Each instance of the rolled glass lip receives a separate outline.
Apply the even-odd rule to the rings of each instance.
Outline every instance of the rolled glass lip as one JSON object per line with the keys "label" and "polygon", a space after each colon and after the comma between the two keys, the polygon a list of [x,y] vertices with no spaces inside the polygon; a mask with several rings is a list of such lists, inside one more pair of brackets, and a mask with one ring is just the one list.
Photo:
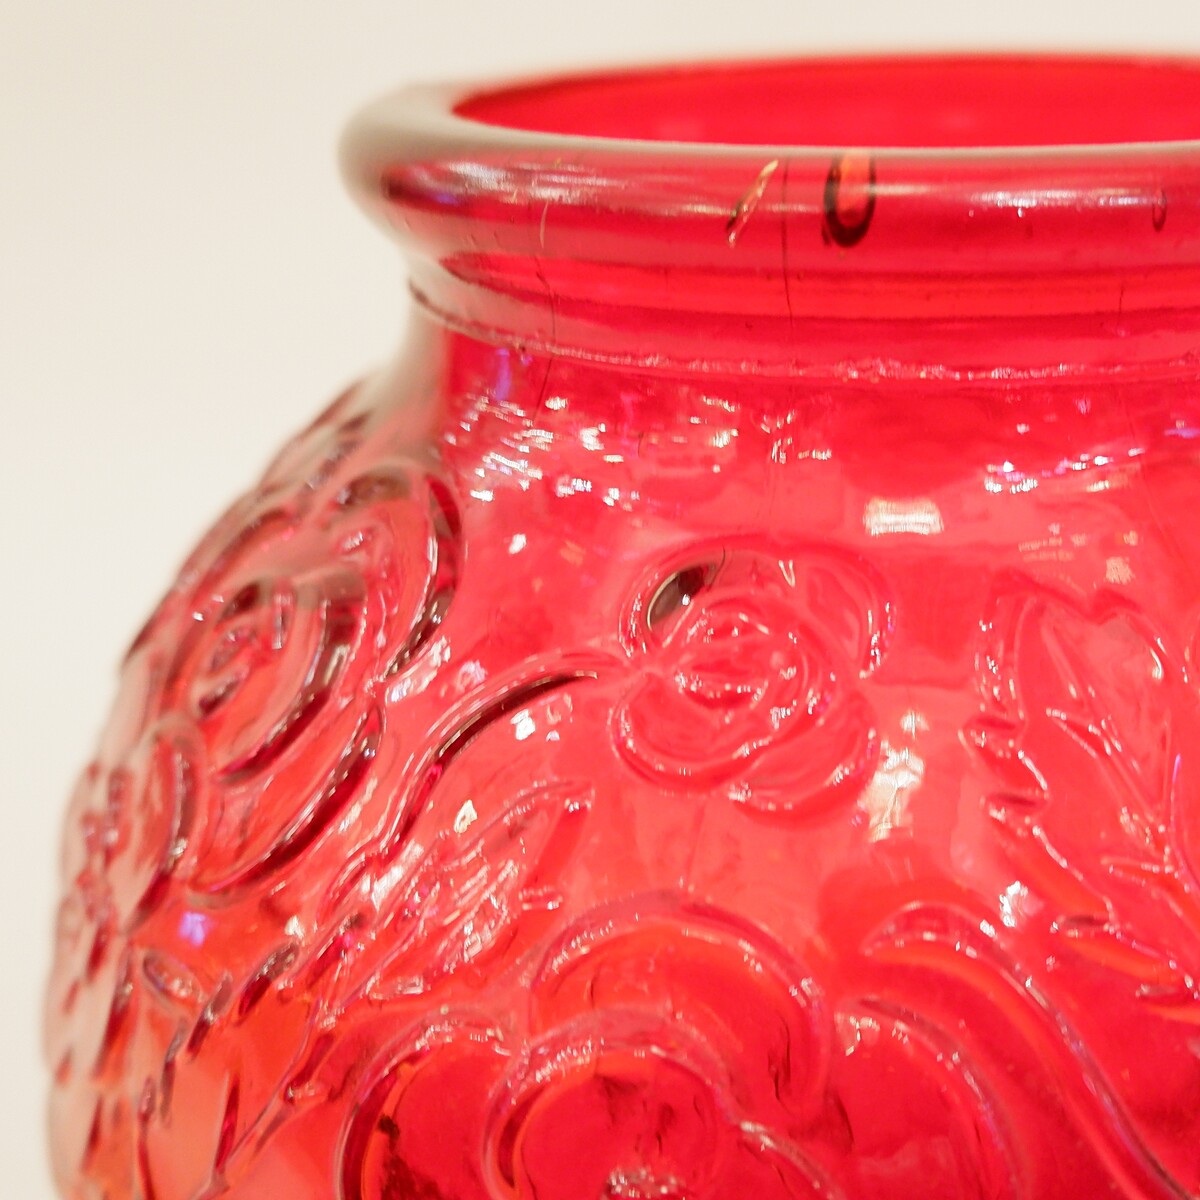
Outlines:
{"label": "rolled glass lip", "polygon": [[[347,132],[348,155],[384,136],[392,149],[410,161],[427,153],[487,148],[604,155],[749,160],[762,158],[824,156],[851,148],[891,160],[1073,157],[1102,162],[1134,153],[1200,154],[1200,56],[1105,53],[960,53],[817,55],[803,57],[688,61],[496,79],[420,84],[403,88],[364,108]],[[616,93],[643,85],[663,85],[702,96],[707,88],[756,74],[769,79],[819,72],[831,91],[843,76],[848,94],[873,75],[894,74],[898,70],[925,77],[932,88],[938,74],[953,72],[960,78],[989,71],[1005,71],[1011,84],[1056,81],[1065,88],[1086,80],[1065,78],[1070,75],[1108,76],[1112,87],[1154,80],[1162,86],[1178,84],[1178,101],[1192,100],[1194,136],[1050,138],[1040,132],[1036,140],[932,141],[910,140],[903,144],[869,136],[785,140],[751,136],[751,128],[735,138],[650,136],[556,130],[553,125],[520,120],[585,89],[597,100],[605,90]],[[931,107],[953,105],[954,96],[943,91]],[[611,127],[612,121],[597,113],[596,129]],[[1082,107],[1095,97],[1080,91],[1074,96]],[[901,93],[894,98],[901,115],[907,100]],[[1003,119],[1004,97],[998,97],[996,118]],[[1156,113],[1144,111],[1143,120],[1163,119]],[[1122,103],[1138,103],[1125,92]]]}
{"label": "rolled glass lip", "polygon": [[[1200,306],[1200,57],[1023,53],[823,56],[672,64],[405,88],[368,106],[348,127],[341,148],[347,184],[370,214],[419,257],[456,266],[485,244],[495,256],[798,278],[810,285],[798,302],[848,315],[861,311],[945,317],[1006,312],[1082,313]],[[870,104],[840,128],[835,113],[816,142],[761,140],[740,125],[733,103],[715,139],[611,135],[635,108],[630,95],[647,88],[685,117],[691,102],[705,101],[720,115],[722,87],[755,86],[755,73],[802,82],[811,75],[868,89],[882,78]],[[870,111],[888,114],[888,91],[904,76],[925,82],[919,103],[924,120],[955,107],[946,80],[994,75],[1013,86],[997,92],[989,138],[957,144],[941,129],[934,145],[871,139]],[[1004,141],[1005,109],[1020,110],[1040,140]],[[1107,139],[1108,121],[1119,135],[1142,128],[1198,136]],[[1091,140],[1053,140],[1055,130],[1086,127],[1097,131]],[[1051,111],[1056,93],[1075,104],[1071,120]],[[863,288],[887,291],[891,303],[864,302]],[[1030,282],[1054,279],[1054,288],[1036,295]],[[894,111],[904,114],[905,90],[895,90]],[[606,116],[606,94],[626,117]],[[1047,97],[1043,138],[1038,96]],[[798,292],[792,287],[786,302],[794,316]],[[733,124],[739,138],[718,140]],[[588,104],[598,117],[588,131]],[[976,118],[991,119],[976,103]]]}

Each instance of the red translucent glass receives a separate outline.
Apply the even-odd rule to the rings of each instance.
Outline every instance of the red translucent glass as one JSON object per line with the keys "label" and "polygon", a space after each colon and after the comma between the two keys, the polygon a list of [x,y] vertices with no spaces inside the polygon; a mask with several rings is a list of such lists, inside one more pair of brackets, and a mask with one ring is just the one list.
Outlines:
{"label": "red translucent glass", "polygon": [[404,350],[304,430],[195,551],[128,654],[113,715],[71,804],[62,859],[63,897],[46,1023],[56,1178],[70,1200],[652,1200],[1168,1197],[1200,1194],[1200,586],[1200,357],[1200,65],[1191,62],[1006,58],[819,61],[644,71],[495,88],[412,90],[369,109],[346,137],[346,170],[365,207],[405,245],[417,304]]}

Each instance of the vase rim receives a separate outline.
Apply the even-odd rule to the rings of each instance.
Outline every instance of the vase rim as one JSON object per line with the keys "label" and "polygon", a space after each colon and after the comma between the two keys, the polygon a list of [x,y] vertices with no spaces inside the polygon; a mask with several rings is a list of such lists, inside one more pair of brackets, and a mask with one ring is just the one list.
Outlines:
{"label": "vase rim", "polygon": [[[767,155],[804,157],[856,150],[884,159],[1035,158],[1065,154],[1098,160],[1138,151],[1200,155],[1200,56],[1109,52],[1014,51],[826,54],[799,57],[685,60],[503,78],[416,84],[401,88],[365,108],[347,131],[349,157],[374,133],[389,136],[395,153],[463,149],[482,145],[513,150],[660,155],[751,160]],[[747,84],[754,92],[749,100],[785,100],[799,89],[799,103],[811,103],[821,95],[841,114],[807,112],[824,137],[765,137],[746,126]],[[970,90],[965,103],[976,108],[959,125],[984,136],[949,138],[946,121],[937,131],[918,124],[930,111],[946,113],[954,98],[944,90],[915,113],[913,96],[892,89],[918,81]],[[1035,87],[1040,98],[1079,102],[1076,112],[1039,112],[1037,124],[1021,123],[1010,102],[982,111],[979,90],[1004,84]],[[642,99],[691,101],[714,94],[735,104],[681,121],[679,111],[635,114],[611,111],[614,98],[628,107]],[[865,93],[868,101],[895,100],[892,129],[908,119],[914,132],[901,138],[862,132],[862,113],[852,112]],[[1108,132],[1103,121],[1120,112],[1127,132],[1140,121],[1159,122],[1160,134]],[[1099,82],[1121,96],[1121,103],[1106,109],[1094,89]],[[741,126],[733,136],[704,134],[715,116],[718,130]],[[1034,130],[1033,136],[1002,136],[1004,125]],[[1073,134],[1050,136],[1064,116]],[[921,138],[914,131],[922,127],[938,135]],[[847,121],[837,137],[827,131]],[[1093,133],[1081,133],[1084,122],[1092,122]]]}
{"label": "vase rim", "polygon": [[[1021,53],[834,56],[637,66],[503,81],[407,87],[370,105],[351,123],[342,142],[343,171],[363,207],[409,249],[417,295],[436,300],[448,276],[488,289],[604,305],[620,290],[624,303],[656,312],[684,308],[740,318],[905,319],[1105,315],[1200,307],[1200,57]],[[791,142],[776,136],[800,124],[820,136]]]}

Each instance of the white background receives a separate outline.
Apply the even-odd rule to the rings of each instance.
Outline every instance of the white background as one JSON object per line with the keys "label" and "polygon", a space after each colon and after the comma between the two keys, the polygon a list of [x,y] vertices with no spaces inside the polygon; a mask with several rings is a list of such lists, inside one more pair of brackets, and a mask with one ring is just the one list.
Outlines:
{"label": "white background", "polygon": [[48,963],[58,819],[74,773],[83,762],[108,701],[117,657],[190,543],[223,502],[248,483],[274,446],[341,386],[390,352],[404,316],[403,271],[398,255],[345,199],[333,159],[342,121],[362,102],[403,82],[622,60],[840,48],[963,47],[1136,48],[1200,52],[1200,0],[826,0],[691,0],[395,0],[391,3],[301,0],[0,0],[0,767],[0,1194],[7,1200],[46,1200],[42,1069],[36,1048],[41,990]]}

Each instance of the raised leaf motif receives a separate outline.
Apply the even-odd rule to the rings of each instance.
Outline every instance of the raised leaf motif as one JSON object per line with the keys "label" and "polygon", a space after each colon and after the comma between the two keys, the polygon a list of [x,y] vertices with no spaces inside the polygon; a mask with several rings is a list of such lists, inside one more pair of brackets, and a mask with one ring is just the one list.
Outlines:
{"label": "raised leaf motif", "polygon": [[1200,712],[1182,666],[1140,613],[1104,594],[1088,606],[1015,580],[996,592],[985,628],[985,641],[979,657],[985,702],[983,715],[965,729],[964,741],[979,755],[999,787],[988,800],[999,823],[1034,833],[1033,841],[1093,891],[1093,914],[1109,923],[1149,902],[1174,915],[1180,957],[1200,964],[1200,892],[1180,835],[1185,799],[1197,780],[1194,748],[1200,746]]}
{"label": "raised leaf motif", "polygon": [[391,860],[368,856],[337,891],[341,897],[329,919],[334,934],[315,957],[314,974],[305,984],[320,988],[331,1015],[365,995],[375,1000],[427,992],[444,976],[468,966],[479,969],[516,934],[515,923],[527,913],[550,912],[556,905],[554,882],[581,836],[591,790],[585,783],[566,782],[530,790],[490,820],[464,830],[442,829],[418,856],[411,849]]}
{"label": "raised leaf motif", "polygon": [[[1200,755],[1200,708],[1182,658],[1142,612],[1123,599],[1101,591],[1088,603],[1017,577],[998,585],[985,620],[978,656],[981,714],[964,728],[963,741],[983,769],[984,801],[1015,879],[1007,894],[1024,896],[1019,913],[1004,904],[983,920],[1001,942],[1016,928],[1025,954],[1024,997],[1035,999],[1041,1018],[1072,1030],[1065,1043],[1079,1076],[1107,1097],[1108,1116],[1080,1117],[1089,1128],[1124,1127],[1123,1137],[1140,1146],[1147,1170],[1163,1172],[1189,1192],[1200,1185],[1200,1167],[1179,1150],[1178,1123],[1200,1136],[1200,1122],[1190,1098],[1200,1086],[1200,1065],[1190,1047],[1200,1015],[1200,891],[1187,849],[1188,823],[1194,823]],[[1131,1023],[1179,1067],[1172,1076],[1147,1074],[1147,1056],[1128,1040]],[[939,970],[954,970],[950,955],[941,954]],[[1163,1119],[1164,1104],[1175,1105],[1170,1123]],[[910,962],[919,948],[910,940],[905,955]]]}

